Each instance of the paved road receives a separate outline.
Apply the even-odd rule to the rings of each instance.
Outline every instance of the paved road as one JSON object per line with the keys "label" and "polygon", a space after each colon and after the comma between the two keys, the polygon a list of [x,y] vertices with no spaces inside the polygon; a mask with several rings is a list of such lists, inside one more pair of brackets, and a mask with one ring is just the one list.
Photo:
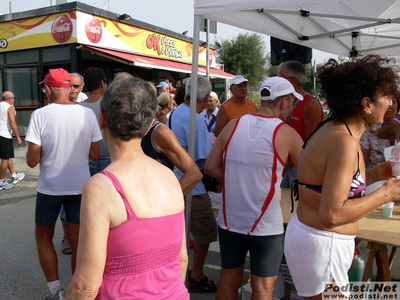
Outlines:
{"label": "paved road", "polygon": [[[5,299],[9,300],[14,299],[23,300],[42,299],[46,289],[46,281],[42,272],[38,259],[34,235],[34,214],[35,198],[29,198],[18,202],[4,205],[0,205],[0,239],[2,247],[0,247],[0,299]],[[71,279],[70,266],[70,256],[64,255],[60,252],[62,233],[63,232],[59,221],[57,224],[54,242],[59,254],[59,270],[61,285],[66,288]],[[207,274],[212,279],[217,281],[219,272],[219,255],[217,243],[213,243],[211,247],[205,268]],[[190,299],[198,300],[215,299],[214,294],[195,294]]]}
{"label": "paved road", "polygon": [[[12,189],[5,191],[0,191],[0,292],[0,299],[16,299],[21,300],[42,299],[46,289],[46,281],[39,264],[34,236],[34,213],[36,186],[39,171],[38,167],[32,169],[26,166],[25,159],[26,147],[16,148],[14,163],[17,171],[26,172],[26,178]],[[58,221],[54,241],[59,254],[59,270],[61,283],[66,288],[71,278],[70,269],[70,256],[63,255],[60,251],[62,235],[62,229]],[[218,242],[211,244],[205,267],[205,272],[213,281],[218,281],[219,271],[219,253]],[[400,279],[400,256],[397,255],[392,272],[392,277],[398,280]],[[192,294],[190,299],[197,300],[215,299],[215,294]],[[248,276],[248,259],[246,265],[246,273]],[[192,259],[192,249],[189,254]]]}
{"label": "paved road", "polygon": [[[15,185],[13,189],[0,191],[0,299],[14,299],[23,300],[42,299],[47,287],[45,278],[41,269],[38,259],[36,245],[34,235],[34,218],[35,200],[37,180],[39,173],[39,167],[29,168],[25,162],[26,147],[20,147],[15,149],[14,165],[17,172],[25,172],[26,176],[24,180]],[[59,268],[60,280],[63,287],[66,288],[69,283],[71,278],[70,265],[70,256],[64,255],[60,252],[62,236],[62,230],[60,222],[58,222],[56,228],[54,243],[59,255]],[[211,244],[209,253],[204,270],[210,279],[217,281],[219,274],[219,252],[218,243],[216,242]],[[194,294],[190,299],[199,300],[215,299],[214,294]],[[192,258],[192,249],[189,254]],[[5,176],[9,176],[8,172]]]}

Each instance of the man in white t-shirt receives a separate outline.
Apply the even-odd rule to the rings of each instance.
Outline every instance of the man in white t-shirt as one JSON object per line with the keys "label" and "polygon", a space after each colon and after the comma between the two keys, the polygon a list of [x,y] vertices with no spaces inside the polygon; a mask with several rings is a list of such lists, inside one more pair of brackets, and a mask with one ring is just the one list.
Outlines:
{"label": "man in white t-shirt", "polygon": [[66,215],[68,240],[70,241],[72,253],[72,272],[75,268],[77,247],[79,231],[79,221],[81,196],[84,185],[90,177],[88,162],[89,155],[92,159],[98,159],[100,152],[99,142],[102,138],[95,114],[90,109],[77,105],[69,100],[69,96],[72,85],[72,79],[69,73],[63,69],[50,69],[48,74],[40,84],[44,84],[42,89],[49,101],[49,105],[34,111],[31,116],[26,137],[28,143],[27,164],[32,168],[40,163],[40,171],[38,181],[35,215],[35,233],[40,263],[48,283],[48,289],[45,299],[63,299],[64,292],[60,285],[58,273],[57,257],[52,240],[54,235],[55,224],[62,205],[65,207]]}

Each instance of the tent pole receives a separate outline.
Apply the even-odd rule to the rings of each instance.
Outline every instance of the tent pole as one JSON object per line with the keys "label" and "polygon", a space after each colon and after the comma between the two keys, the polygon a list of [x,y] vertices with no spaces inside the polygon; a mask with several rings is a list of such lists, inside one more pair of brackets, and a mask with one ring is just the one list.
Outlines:
{"label": "tent pole", "polygon": [[206,19],[206,77],[208,81],[210,77],[210,64],[209,60],[210,54],[209,43],[210,21],[209,19]]}
{"label": "tent pole", "polygon": [[[199,46],[199,29],[200,17],[196,16],[194,18],[193,41],[192,69],[191,78],[191,84],[192,88],[190,92],[190,116],[189,137],[188,152],[190,156],[194,159],[195,134],[196,124],[197,85],[198,81],[198,68]],[[186,237],[187,247],[189,250],[190,234],[190,222],[191,210],[192,192],[191,192],[185,196],[186,220],[185,225],[186,233]]]}

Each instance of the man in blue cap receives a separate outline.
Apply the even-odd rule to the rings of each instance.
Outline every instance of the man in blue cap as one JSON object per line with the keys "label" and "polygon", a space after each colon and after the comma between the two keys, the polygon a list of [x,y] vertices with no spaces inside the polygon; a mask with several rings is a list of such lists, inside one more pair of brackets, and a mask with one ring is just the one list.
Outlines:
{"label": "man in blue cap", "polygon": [[161,81],[156,87],[158,91],[158,95],[159,95],[164,92],[170,92],[168,83],[164,81]]}

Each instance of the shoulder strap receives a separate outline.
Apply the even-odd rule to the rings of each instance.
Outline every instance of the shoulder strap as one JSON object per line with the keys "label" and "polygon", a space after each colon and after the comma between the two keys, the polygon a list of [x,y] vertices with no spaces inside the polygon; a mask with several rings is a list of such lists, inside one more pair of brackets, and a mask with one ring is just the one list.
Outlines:
{"label": "shoulder strap", "polygon": [[300,100],[296,98],[296,99],[295,103],[294,103],[292,108],[286,120],[286,124],[290,125],[288,124],[290,124],[291,117],[295,109],[300,102]]}
{"label": "shoulder strap", "polygon": [[216,120],[216,116],[214,115],[212,115],[212,118],[210,122],[207,126],[209,132],[210,132],[212,127],[214,124]]}
{"label": "shoulder strap", "polygon": [[119,181],[116,177],[115,175],[110,172],[106,171],[99,172],[107,177],[108,177],[113,184],[115,188],[121,196],[127,211],[128,219],[131,219],[132,217],[136,217],[136,216],[127,200],[126,195]]}

